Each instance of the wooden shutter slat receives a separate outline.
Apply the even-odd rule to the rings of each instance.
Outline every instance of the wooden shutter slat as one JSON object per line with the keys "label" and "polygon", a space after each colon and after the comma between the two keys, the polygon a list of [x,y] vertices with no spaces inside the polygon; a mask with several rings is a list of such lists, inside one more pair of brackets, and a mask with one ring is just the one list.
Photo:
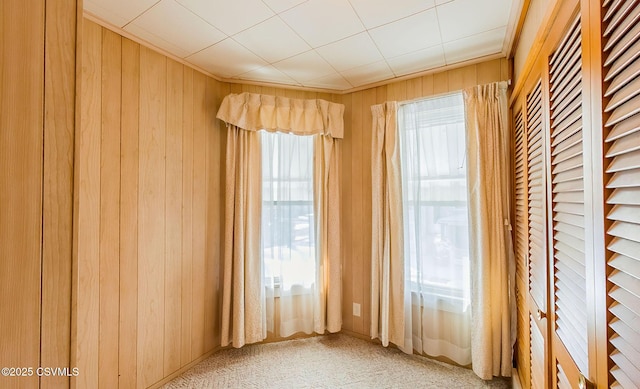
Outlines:
{"label": "wooden shutter slat", "polygon": [[627,274],[635,279],[634,283],[639,283],[640,277],[640,261],[634,259],[620,254],[615,254],[609,262],[610,266],[618,271],[622,274]]}
{"label": "wooden shutter slat", "polygon": [[[636,61],[640,55],[639,48],[640,50],[640,41],[637,41],[625,51],[621,50],[623,48],[614,47],[605,62],[605,66],[608,66],[609,68],[605,76],[605,81],[610,81],[627,67]],[[627,42],[621,42],[622,45]]]}
{"label": "wooden shutter slat", "polygon": [[640,316],[640,307],[638,303],[638,298],[629,292],[624,289],[617,286],[611,288],[608,294],[613,300],[615,300],[613,304],[622,304],[627,309],[632,312],[635,317]]}
{"label": "wooden shutter slat", "polygon": [[615,188],[634,187],[640,187],[640,169],[635,169],[633,170],[627,170],[618,172],[614,174],[607,184],[606,187],[611,189]]}
{"label": "wooden shutter slat", "polygon": [[607,200],[607,204],[617,204],[636,205],[640,205],[640,187],[630,187],[628,188],[618,188],[614,190]]}
{"label": "wooden shutter slat", "polygon": [[530,330],[529,332],[531,349],[530,347],[531,374],[532,388],[540,388],[544,387],[544,339],[532,317],[530,315],[529,320],[529,326]]}
{"label": "wooden shutter slat", "polygon": [[555,216],[554,215],[554,220],[579,227],[580,228],[584,228],[584,217],[579,215],[576,215],[559,213]]}
{"label": "wooden shutter slat", "polygon": [[579,89],[580,93],[575,97],[571,100],[570,99],[565,108],[560,110],[554,110],[550,118],[554,121],[554,129],[555,127],[555,121],[562,122],[564,119],[573,117],[570,115],[572,114],[581,107],[582,103],[581,93],[582,91],[581,86]]}
{"label": "wooden shutter slat", "polygon": [[574,28],[580,21],[580,15],[577,16],[570,24],[571,27],[569,29],[570,33],[565,35],[559,44],[559,48],[554,54],[550,60],[550,65],[553,65],[553,68],[559,68],[562,64],[562,60],[566,57],[566,53],[570,51],[575,47],[576,41],[579,43],[579,29]]}
{"label": "wooden shutter slat", "polygon": [[615,238],[608,244],[607,248],[612,251],[629,257],[640,261],[640,243],[639,243],[624,239]]}
{"label": "wooden shutter slat", "polygon": [[[638,367],[636,364],[640,363],[640,353],[632,345],[629,340],[621,336],[614,335],[610,339],[611,344],[615,346],[618,352],[620,352],[627,360],[628,364],[624,363],[625,366],[619,366],[624,368],[625,373],[628,377],[636,382],[640,382],[640,381],[635,381],[635,378],[640,376],[638,372]],[[633,368],[629,370],[629,366],[633,366]]]}
{"label": "wooden shutter slat", "polygon": [[634,277],[628,272],[615,269],[610,275],[609,279],[612,283],[634,294],[636,297],[640,297],[640,279]]}
{"label": "wooden shutter slat", "polygon": [[606,142],[610,142],[622,137],[632,134],[640,129],[640,115],[636,115],[622,122],[615,125],[611,130],[607,136]]}
{"label": "wooden shutter slat", "polygon": [[635,67],[627,67],[623,70],[619,72],[619,74],[614,77],[607,88],[605,93],[605,97],[608,97],[612,95],[631,81],[640,75],[640,67]]}
{"label": "wooden shutter slat", "polygon": [[624,22],[623,18],[635,5],[636,1],[627,1],[620,3],[621,7],[614,9],[610,10],[612,15],[611,16],[611,20],[607,29],[604,30],[603,35],[604,37],[608,37],[612,32],[615,28],[615,27]]}
{"label": "wooden shutter slat", "polygon": [[611,159],[611,161],[607,168],[606,173],[614,173],[620,171],[640,168],[640,150],[636,150],[628,153],[617,156]]}
{"label": "wooden shutter slat", "polygon": [[563,389],[567,388],[568,389],[572,388],[571,384],[570,384],[568,379],[562,369],[560,364],[556,364],[557,368],[557,375],[558,387],[559,389]]}
{"label": "wooden shutter slat", "polygon": [[582,120],[578,120],[569,126],[565,128],[563,132],[554,137],[554,143],[551,144],[553,151],[551,155],[553,156],[557,154],[566,148],[582,142],[582,124]]}
{"label": "wooden shutter slat", "polygon": [[580,204],[568,203],[557,203],[553,205],[553,210],[558,213],[564,213],[576,215],[584,216],[584,208],[585,207]]}
{"label": "wooden shutter slat", "polygon": [[581,259],[583,260],[585,251],[584,246],[584,240],[577,237],[571,234],[560,231],[553,229],[556,231],[555,236],[557,243],[553,246],[558,250],[569,254],[572,258]]}
{"label": "wooden shutter slat", "polygon": [[[577,191],[582,192],[584,189],[584,185],[582,180],[574,180],[570,181],[562,182],[556,184],[553,189],[553,193],[557,193],[562,194],[562,192],[575,192]],[[557,201],[560,202],[559,198],[556,198]],[[583,196],[579,198],[583,199]]]}
{"label": "wooden shutter slat", "polygon": [[628,206],[627,205],[623,206],[617,205],[608,213],[607,218],[609,220],[639,224],[640,224],[640,207]]}
{"label": "wooden shutter slat", "polygon": [[631,134],[615,140],[607,152],[605,157],[613,157],[617,155],[625,154],[636,150],[640,150],[640,132],[635,134]]}
{"label": "wooden shutter slat", "polygon": [[605,45],[603,49],[604,51],[608,51],[622,38],[629,36],[633,36],[638,33],[633,31],[633,27],[637,27],[637,23],[640,18],[640,8],[631,8],[631,12],[626,15],[628,16],[619,22],[621,23],[612,23],[608,26],[606,31],[610,31],[610,36]]}
{"label": "wooden shutter slat", "polygon": [[[567,243],[558,240],[554,246],[557,250],[557,251],[562,253],[572,260],[582,265],[585,261],[584,249],[583,247],[577,248],[571,246]],[[584,242],[581,243],[584,245]]]}
{"label": "wooden shutter slat", "polygon": [[575,191],[573,192],[567,192],[557,193],[554,197],[554,201],[556,202],[579,203],[584,203],[584,191]]}
{"label": "wooden shutter slat", "polygon": [[556,165],[577,156],[581,156],[583,150],[582,143],[581,141],[573,145],[565,145],[564,141],[557,149],[553,151],[557,154],[552,158],[552,165]]}
{"label": "wooden shutter slat", "polygon": [[628,326],[632,328],[638,328],[638,322],[640,321],[640,317],[631,310],[622,304],[613,304],[608,309],[614,317],[625,323]]}
{"label": "wooden shutter slat", "polygon": [[582,153],[569,159],[561,162],[556,165],[552,167],[552,174],[555,174],[575,168],[583,165],[583,160]]}
{"label": "wooden shutter slat", "polygon": [[635,373],[639,370],[621,353],[616,351],[611,355],[611,359],[622,368],[612,368],[611,373],[619,383],[620,385],[613,384],[610,388],[632,388],[637,387],[636,383],[640,381],[639,374]]}
{"label": "wooden shutter slat", "polygon": [[638,225],[629,223],[616,221],[610,227],[607,231],[608,234],[614,237],[623,238],[629,240],[633,242],[640,243],[640,229]]}
{"label": "wooden shutter slat", "polygon": [[640,78],[635,78],[630,81],[626,83],[623,87],[617,90],[613,98],[611,98],[605,109],[605,112],[610,112],[614,109],[618,107],[622,104],[628,101],[633,97],[640,93]]}
{"label": "wooden shutter slat", "polygon": [[575,261],[571,261],[569,257],[568,260],[564,263],[560,263],[559,261],[556,265],[557,268],[562,270],[562,271],[575,273],[578,276],[584,278],[585,276],[585,268],[584,264],[579,263]]}
{"label": "wooden shutter slat", "polygon": [[575,304],[578,302],[584,302],[586,299],[578,294],[585,294],[585,288],[581,279],[576,272],[564,272],[560,271],[561,268],[556,267],[557,273],[562,276],[562,280],[559,280],[556,284],[557,291],[556,292],[556,304],[560,305],[562,304],[566,305],[566,309],[573,311],[577,309],[579,311],[572,314],[573,319],[572,322],[576,319],[586,319],[586,313],[581,305]]}
{"label": "wooden shutter slat", "polygon": [[619,122],[628,118],[640,112],[640,95],[636,95],[613,110],[607,121],[606,126],[612,126]]}
{"label": "wooden shutter slat", "polygon": [[[585,236],[584,229],[580,227],[565,223],[554,220],[554,227],[557,231],[561,231],[576,237],[584,241]],[[564,212],[567,213],[569,212]]]}
{"label": "wooden shutter slat", "polygon": [[583,169],[574,169],[559,173],[553,176],[553,178],[552,182],[561,182],[578,179],[582,179],[583,177]]}
{"label": "wooden shutter slat", "polygon": [[[559,109],[563,109],[577,96],[581,93],[581,72],[573,70],[570,74],[564,75],[564,77],[568,77],[568,81],[562,90],[558,91],[557,95],[554,94],[552,102],[556,101]],[[580,61],[580,50],[576,50],[578,51],[572,55],[575,57],[571,59],[574,65]],[[569,71],[572,68],[568,68]]]}
{"label": "wooden shutter slat", "polygon": [[617,334],[626,339],[630,339],[632,344],[637,345],[635,346],[640,346],[640,333],[635,329],[631,327],[623,321],[616,318],[611,322],[610,326]]}
{"label": "wooden shutter slat", "polygon": [[557,129],[558,133],[554,133],[551,145],[554,147],[559,143],[564,141],[568,137],[573,135],[582,129],[581,111],[577,110],[563,120],[554,122],[554,130]]}

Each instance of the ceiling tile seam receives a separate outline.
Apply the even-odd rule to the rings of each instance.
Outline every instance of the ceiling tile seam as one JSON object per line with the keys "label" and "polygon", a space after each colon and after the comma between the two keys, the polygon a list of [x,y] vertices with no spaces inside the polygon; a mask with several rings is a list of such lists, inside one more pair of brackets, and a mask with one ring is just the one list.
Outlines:
{"label": "ceiling tile seam", "polygon": [[230,37],[229,35],[211,23],[189,8],[184,5],[180,2],[176,0],[170,0],[175,2],[175,3],[189,12],[205,23],[221,33],[221,34],[227,37],[211,45],[206,47],[207,48],[212,46],[216,44],[217,43],[221,42],[225,39]]}
{"label": "ceiling tile seam", "polygon": [[440,35],[440,40],[442,48],[443,56],[444,60],[444,64],[447,65],[448,63],[446,52],[444,49],[444,43],[442,34],[442,30],[441,23],[439,19],[439,14],[438,9],[440,5],[436,5],[435,10],[436,21],[438,24],[438,31]]}
{"label": "ceiling tile seam", "polygon": [[451,40],[445,42],[445,41],[442,42],[443,44],[456,42],[465,39],[473,37],[482,34],[501,29],[508,27],[507,25],[503,25],[501,26],[500,26],[481,31],[473,34],[467,35]]}
{"label": "ceiling tile seam", "polygon": [[275,15],[279,15],[301,5],[309,1],[310,0],[305,0],[298,4],[294,5],[279,12],[277,12],[266,3],[265,0],[261,0],[263,4],[273,12],[274,12]]}
{"label": "ceiling tile seam", "polygon": [[367,31],[376,29],[387,26],[394,23],[410,18],[419,14],[424,13],[433,9],[435,10],[438,6],[433,6],[413,13],[397,19],[369,28],[365,27]]}
{"label": "ceiling tile seam", "polygon": [[154,4],[150,6],[139,14],[126,23],[123,26],[119,27],[123,29],[125,28],[130,24],[143,15],[163,1],[164,0],[157,0]]}

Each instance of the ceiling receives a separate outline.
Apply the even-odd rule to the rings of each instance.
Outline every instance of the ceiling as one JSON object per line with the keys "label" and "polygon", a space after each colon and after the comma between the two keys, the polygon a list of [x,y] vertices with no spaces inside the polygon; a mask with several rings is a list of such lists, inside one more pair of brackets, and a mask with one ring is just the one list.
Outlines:
{"label": "ceiling", "polygon": [[490,56],[505,56],[511,44],[523,0],[84,0],[85,13],[142,41],[224,80],[280,84],[337,91],[345,91],[375,83]]}

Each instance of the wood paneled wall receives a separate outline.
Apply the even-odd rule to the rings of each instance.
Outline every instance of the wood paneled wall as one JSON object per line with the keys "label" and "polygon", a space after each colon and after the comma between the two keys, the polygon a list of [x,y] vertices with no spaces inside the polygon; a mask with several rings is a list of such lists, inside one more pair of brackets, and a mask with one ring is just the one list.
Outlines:
{"label": "wood paneled wall", "polygon": [[229,85],[221,83],[85,19],[82,28],[81,119],[77,145],[76,182],[77,208],[76,212],[77,290],[74,301],[77,306],[75,361],[81,373],[74,383],[78,387],[122,388],[145,387],[155,384],[219,347],[219,281],[222,244],[225,133],[215,118],[216,108],[229,90]]}
{"label": "wood paneled wall", "polygon": [[[507,59],[497,59],[485,62],[415,78],[340,96],[336,101],[345,104],[345,137],[342,144],[342,176],[341,199],[342,215],[343,303],[343,329],[352,333],[368,337],[370,333],[371,313],[371,135],[372,118],[370,106],[388,101],[406,101],[460,90],[469,87],[509,79],[510,73]],[[353,303],[361,304],[361,316],[353,316]]]}
{"label": "wood paneled wall", "polygon": [[76,0],[37,1],[2,0],[0,7],[0,367],[24,367],[28,377],[0,377],[0,388],[60,387],[68,384],[68,377],[38,377],[36,369],[41,366],[70,367],[71,303],[73,156],[75,121],[76,20],[77,16]]}

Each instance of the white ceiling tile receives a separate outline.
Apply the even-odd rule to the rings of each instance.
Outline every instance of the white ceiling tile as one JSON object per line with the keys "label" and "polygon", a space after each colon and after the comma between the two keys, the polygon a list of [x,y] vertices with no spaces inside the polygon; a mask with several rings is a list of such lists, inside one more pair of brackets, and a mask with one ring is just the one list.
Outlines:
{"label": "white ceiling tile", "polygon": [[263,0],[264,3],[275,12],[279,13],[294,7],[308,0]]}
{"label": "white ceiling tile", "polygon": [[233,78],[245,80],[256,81],[269,82],[292,85],[297,83],[292,79],[271,65],[268,65],[239,75]]}
{"label": "white ceiling tile", "polygon": [[338,73],[334,73],[329,75],[313,80],[305,82],[303,86],[310,87],[340,90],[344,90],[352,88],[352,86],[343,76]]}
{"label": "white ceiling tile", "polygon": [[257,24],[271,17],[275,14],[260,0],[176,0],[180,3],[204,19],[223,32],[229,35],[233,35],[239,32]]}
{"label": "white ceiling tile", "polygon": [[506,27],[500,28],[443,44],[446,62],[450,64],[494,54],[501,52],[505,37]]}
{"label": "white ceiling tile", "polygon": [[290,77],[299,82],[302,82],[319,78],[335,72],[335,70],[319,55],[314,51],[312,50],[273,64],[278,69]]}
{"label": "white ceiling tile", "polygon": [[368,31],[384,56],[387,58],[393,57],[431,47],[441,43],[438,21],[436,15],[435,9],[431,9],[397,21]]}
{"label": "white ceiling tile", "polygon": [[306,43],[285,24],[279,17],[275,16],[261,23],[234,36],[235,40],[270,63],[272,63],[310,50],[312,48]]}
{"label": "white ceiling tile", "polygon": [[455,0],[435,0],[436,5],[439,5],[444,4]]}
{"label": "white ceiling tile", "polygon": [[442,45],[438,45],[433,47],[410,53],[400,56],[388,59],[386,60],[396,76],[400,76],[422,71],[426,69],[439,67],[445,65],[445,59]]}
{"label": "white ceiling tile", "polygon": [[404,0],[400,1],[378,0],[349,0],[360,17],[366,28],[370,29],[411,15],[436,6],[434,0]]}
{"label": "white ceiling tile", "polygon": [[318,48],[315,50],[337,70],[341,71],[379,61],[383,59],[379,51],[367,33],[364,32]]}
{"label": "white ceiling tile", "polygon": [[310,0],[280,14],[284,21],[290,26],[308,43],[315,48],[344,38],[357,33],[364,31],[364,27],[347,0]]}
{"label": "white ceiling tile", "polygon": [[341,72],[345,79],[355,87],[387,79],[393,78],[395,76],[385,61],[380,61],[375,63],[367,65]]}
{"label": "white ceiling tile", "polygon": [[122,27],[155,4],[159,0],[139,0],[135,1],[127,0],[84,0],[83,5],[83,9],[99,17],[103,20],[115,26]]}
{"label": "white ceiling tile", "polygon": [[484,1],[472,0],[455,0],[445,4],[437,6],[438,19],[440,24],[443,42],[448,42],[465,37],[497,28],[507,26],[512,0],[488,0]]}
{"label": "white ceiling tile", "polygon": [[168,51],[180,57],[185,57],[224,39],[226,35],[172,0],[163,0],[129,24],[124,29],[129,32],[148,41],[152,44]]}
{"label": "white ceiling tile", "polygon": [[266,62],[254,54],[232,39],[228,38],[216,44],[186,58],[189,61],[214,74],[224,77],[232,77],[258,68],[267,65]]}

